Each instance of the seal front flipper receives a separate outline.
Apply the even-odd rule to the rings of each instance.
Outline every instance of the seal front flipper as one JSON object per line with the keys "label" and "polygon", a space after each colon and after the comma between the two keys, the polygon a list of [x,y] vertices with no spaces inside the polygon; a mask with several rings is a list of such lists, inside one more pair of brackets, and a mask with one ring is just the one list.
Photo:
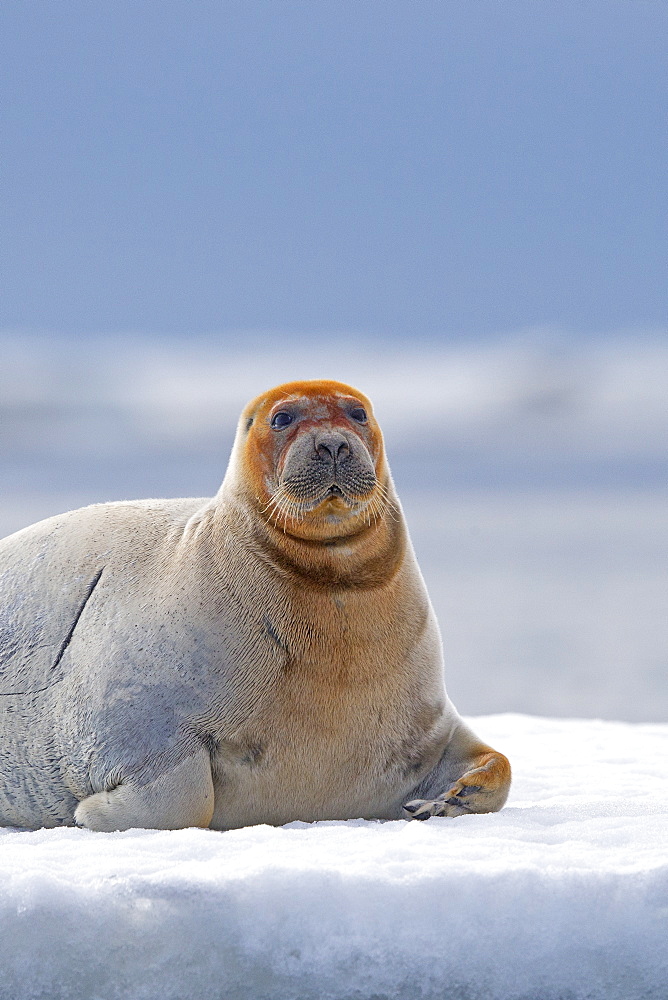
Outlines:
{"label": "seal front flipper", "polygon": [[[422,820],[434,816],[453,817],[469,813],[481,813],[499,811],[507,799],[511,781],[511,770],[509,761],[505,756],[477,740],[466,726],[460,725],[438,765],[415,791],[424,793],[425,798],[417,797],[405,803],[403,809],[405,818]],[[447,789],[440,793],[436,786],[438,782]]]}
{"label": "seal front flipper", "polygon": [[480,764],[465,773],[445,792],[434,799],[416,799],[406,803],[403,808],[407,818],[416,819],[426,819],[432,816],[445,816],[452,817],[469,813],[480,813],[497,811],[501,809],[507,797],[510,780],[510,765],[505,755],[493,752],[482,755]]}
{"label": "seal front flipper", "polygon": [[80,802],[74,813],[74,819],[77,825],[96,831],[108,832],[136,828],[159,829],[179,829],[189,827],[209,827],[214,811],[214,793],[209,752],[203,748],[144,785],[129,778],[110,790],[94,793]]}

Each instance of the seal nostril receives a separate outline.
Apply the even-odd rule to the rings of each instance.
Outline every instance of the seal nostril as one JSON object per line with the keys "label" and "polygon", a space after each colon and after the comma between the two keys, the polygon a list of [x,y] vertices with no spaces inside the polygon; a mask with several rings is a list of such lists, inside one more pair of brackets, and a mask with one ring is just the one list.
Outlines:
{"label": "seal nostril", "polygon": [[317,436],[314,443],[316,451],[320,458],[328,461],[339,462],[350,453],[350,448],[347,440],[342,434],[328,433],[324,433]]}

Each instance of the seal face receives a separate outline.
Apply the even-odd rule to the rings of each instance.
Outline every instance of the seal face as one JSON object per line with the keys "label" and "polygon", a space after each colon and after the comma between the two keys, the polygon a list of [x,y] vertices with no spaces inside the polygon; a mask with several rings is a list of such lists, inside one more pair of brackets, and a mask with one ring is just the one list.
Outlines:
{"label": "seal face", "polygon": [[251,401],[241,415],[230,462],[220,492],[211,500],[142,501],[98,505],[49,519],[0,542],[0,821],[30,827],[74,823],[101,830],[198,825],[222,829],[254,823],[362,817],[397,818],[490,811],[503,806],[511,777],[507,759],[479,741],[463,723],[444,691],[439,633],[409,539],[386,459],[382,435],[369,400],[350,385],[324,380],[283,384]]}
{"label": "seal face", "polygon": [[381,433],[365,397],[332,383],[318,382],[306,388],[298,383],[278,388],[255,404],[245,452],[248,475],[274,522],[298,538],[315,539],[349,535],[382,514],[387,497]]}
{"label": "seal face", "polygon": [[377,585],[381,578],[395,571],[405,547],[403,524],[385,456],[383,438],[368,397],[341,382],[321,381],[287,383],[253,400],[243,412],[223,492],[252,509],[261,543],[277,560],[314,583],[332,584],[347,582],[354,586]]}

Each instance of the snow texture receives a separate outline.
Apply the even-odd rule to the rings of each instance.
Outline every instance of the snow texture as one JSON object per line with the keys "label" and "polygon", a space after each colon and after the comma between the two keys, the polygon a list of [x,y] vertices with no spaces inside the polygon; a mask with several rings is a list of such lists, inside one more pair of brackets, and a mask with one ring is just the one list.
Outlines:
{"label": "snow texture", "polygon": [[248,828],[225,833],[199,830],[95,834],[82,830],[0,831],[0,995],[3,1000],[33,998],[92,1000],[237,1000],[380,1000],[384,998],[463,1000],[666,1000],[668,989],[668,726],[499,715],[471,720],[478,734],[511,757],[515,781],[507,807],[500,814],[413,822],[331,822]]}

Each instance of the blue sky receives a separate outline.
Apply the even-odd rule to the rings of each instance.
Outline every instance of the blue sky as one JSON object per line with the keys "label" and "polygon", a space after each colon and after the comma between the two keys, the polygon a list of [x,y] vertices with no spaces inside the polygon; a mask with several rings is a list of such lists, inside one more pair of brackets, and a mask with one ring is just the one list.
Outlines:
{"label": "blue sky", "polygon": [[668,7],[664,2],[477,0],[403,3],[362,0],[186,2],[7,2],[1,8],[3,252],[0,327],[82,334],[137,330],[169,336],[262,330],[281,336],[345,330],[398,338],[465,339],[546,324],[587,335],[632,327],[658,327],[666,318],[666,55]]}

